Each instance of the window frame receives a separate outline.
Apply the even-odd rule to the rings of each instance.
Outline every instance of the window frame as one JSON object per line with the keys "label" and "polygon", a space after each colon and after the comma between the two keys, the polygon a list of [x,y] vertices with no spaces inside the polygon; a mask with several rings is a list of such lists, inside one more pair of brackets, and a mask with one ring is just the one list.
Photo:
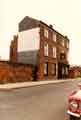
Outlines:
{"label": "window frame", "polygon": [[53,58],[56,58],[57,54],[56,50],[57,52],[57,50],[55,46],[52,48],[53,56]]}
{"label": "window frame", "polygon": [[44,75],[47,76],[48,76],[48,62],[44,63]]}
{"label": "window frame", "polygon": [[54,42],[56,42],[56,35],[53,31],[53,33],[52,37]]}
{"label": "window frame", "polygon": [[65,45],[65,40],[63,38],[61,43],[64,48]]}
{"label": "window frame", "polygon": [[49,37],[49,32],[47,28],[44,28],[44,37],[47,38]]}
{"label": "window frame", "polygon": [[44,46],[44,56],[49,56],[49,48],[48,43],[45,43]]}
{"label": "window frame", "polygon": [[69,44],[68,40],[66,44],[67,48],[69,48]]}

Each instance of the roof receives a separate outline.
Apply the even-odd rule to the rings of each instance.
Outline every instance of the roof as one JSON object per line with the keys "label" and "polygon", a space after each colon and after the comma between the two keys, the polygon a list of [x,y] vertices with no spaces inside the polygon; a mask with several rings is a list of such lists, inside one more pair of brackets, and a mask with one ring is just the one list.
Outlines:
{"label": "roof", "polygon": [[[28,16],[25,16],[20,22],[19,24],[23,22],[24,21],[26,21],[26,19],[31,19],[36,22],[37,22],[37,25],[39,23],[40,25],[40,23],[45,25],[46,26],[50,29],[57,33],[68,40],[69,41],[68,37],[63,35],[64,34],[59,33],[59,32],[48,25],[42,21],[40,20],[38,20]],[[51,26],[52,26],[52,25],[51,24]]]}
{"label": "roof", "polygon": [[67,36],[65,36],[57,31],[57,30],[54,29],[45,23],[41,21],[39,22],[43,24],[46,26],[50,29],[57,33],[68,40],[69,40]]}
{"label": "roof", "polygon": [[19,23],[23,22],[24,20],[28,19],[28,18],[38,22],[40,21],[38,20],[28,16],[25,16]]}

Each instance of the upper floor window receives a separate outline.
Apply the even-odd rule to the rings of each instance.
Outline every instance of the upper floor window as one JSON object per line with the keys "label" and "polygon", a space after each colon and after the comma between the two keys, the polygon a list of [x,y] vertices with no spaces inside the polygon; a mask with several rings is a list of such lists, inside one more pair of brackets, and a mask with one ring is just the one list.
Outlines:
{"label": "upper floor window", "polygon": [[44,56],[48,56],[48,45],[47,42],[44,46]]}
{"label": "upper floor window", "polygon": [[53,33],[53,41],[57,42],[56,41],[56,35],[57,34]]}
{"label": "upper floor window", "polygon": [[60,53],[60,59],[63,60],[66,58],[66,55],[64,50],[63,49]]}
{"label": "upper floor window", "polygon": [[48,30],[46,29],[44,29],[44,35],[47,39],[48,37]]}
{"label": "upper floor window", "polygon": [[60,55],[60,59],[63,60],[66,58],[65,53],[61,53]]}
{"label": "upper floor window", "polygon": [[56,58],[56,47],[53,47],[53,57]]}
{"label": "upper floor window", "polygon": [[62,40],[62,46],[66,45],[65,44],[65,42],[63,38]]}
{"label": "upper floor window", "polygon": [[67,44],[67,48],[69,48],[69,43],[68,40],[66,46]]}

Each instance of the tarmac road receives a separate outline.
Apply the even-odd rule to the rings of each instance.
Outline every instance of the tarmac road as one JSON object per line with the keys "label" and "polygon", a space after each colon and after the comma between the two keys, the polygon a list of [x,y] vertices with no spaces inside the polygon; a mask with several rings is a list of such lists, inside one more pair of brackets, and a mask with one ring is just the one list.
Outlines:
{"label": "tarmac road", "polygon": [[14,89],[11,91],[0,91],[0,120],[68,120],[68,115],[66,113],[67,107],[67,103],[68,97],[71,92],[77,88],[77,84],[81,82],[81,80],[75,80],[73,81],[61,83],[59,83],[44,85],[36,86],[25,88],[18,89]]}

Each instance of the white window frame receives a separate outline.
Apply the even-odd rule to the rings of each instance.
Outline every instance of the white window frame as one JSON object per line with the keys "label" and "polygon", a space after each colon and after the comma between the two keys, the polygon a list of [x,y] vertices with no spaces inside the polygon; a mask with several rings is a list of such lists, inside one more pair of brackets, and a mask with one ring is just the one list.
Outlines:
{"label": "white window frame", "polygon": [[48,37],[48,30],[46,29],[44,29],[44,35],[47,39]]}
{"label": "white window frame", "polygon": [[66,66],[66,75],[68,75],[68,68]]}
{"label": "white window frame", "polygon": [[53,47],[53,57],[56,58],[56,47]]}
{"label": "white window frame", "polygon": [[66,68],[62,67],[62,75],[66,74],[65,73],[65,69]]}
{"label": "white window frame", "polygon": [[48,63],[44,63],[44,75],[48,75]]}
{"label": "white window frame", "polygon": [[48,44],[46,43],[44,46],[44,56],[48,56],[48,52],[49,52],[48,48]]}

